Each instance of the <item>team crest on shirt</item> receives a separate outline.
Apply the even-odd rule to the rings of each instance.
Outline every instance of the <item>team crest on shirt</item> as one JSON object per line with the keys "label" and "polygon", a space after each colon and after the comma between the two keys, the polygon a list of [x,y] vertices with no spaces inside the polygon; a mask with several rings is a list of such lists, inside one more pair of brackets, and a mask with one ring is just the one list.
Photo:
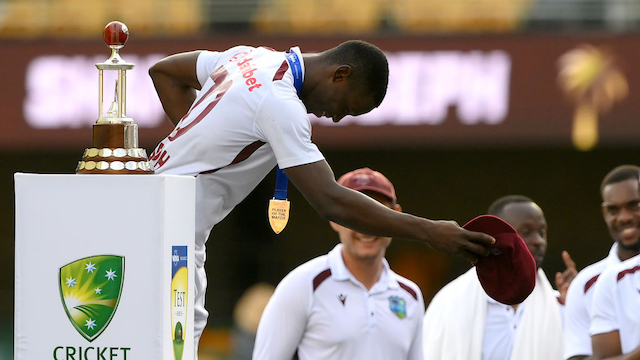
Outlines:
{"label": "team crest on shirt", "polygon": [[401,319],[405,318],[407,316],[406,311],[406,304],[405,300],[397,296],[392,296],[389,298],[390,304],[390,310]]}

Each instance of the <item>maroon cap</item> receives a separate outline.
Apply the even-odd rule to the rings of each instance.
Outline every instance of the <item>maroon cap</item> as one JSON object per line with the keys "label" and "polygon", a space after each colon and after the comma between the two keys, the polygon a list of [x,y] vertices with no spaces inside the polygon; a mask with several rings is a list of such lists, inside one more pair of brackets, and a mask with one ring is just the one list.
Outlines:
{"label": "maroon cap", "polygon": [[485,257],[481,256],[475,266],[478,278],[487,295],[501,303],[509,305],[519,304],[525,300],[533,290],[535,286],[537,269],[535,261],[525,243],[512,226],[497,216],[489,215],[482,215],[473,219],[463,226],[466,230],[489,234],[494,237],[496,241],[490,249],[490,254]]}
{"label": "maroon cap", "polygon": [[381,194],[389,198],[395,202],[397,201],[395,190],[393,184],[383,175],[380,172],[374,171],[368,168],[362,168],[346,173],[340,177],[337,182],[341,185],[357,191],[370,190]]}

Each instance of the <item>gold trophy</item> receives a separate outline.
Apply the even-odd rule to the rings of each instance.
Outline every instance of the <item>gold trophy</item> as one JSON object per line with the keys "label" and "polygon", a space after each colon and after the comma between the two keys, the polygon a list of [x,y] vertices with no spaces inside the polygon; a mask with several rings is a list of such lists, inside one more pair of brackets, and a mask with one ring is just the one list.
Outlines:
{"label": "gold trophy", "polygon": [[[126,117],[126,71],[134,68],[134,64],[125,62],[119,55],[119,51],[125,44],[128,39],[129,33],[126,25],[118,21],[113,21],[106,25],[103,34],[104,41],[112,50],[111,57],[105,62],[96,64],[99,74],[99,118],[93,126],[93,143],[91,148],[85,149],[83,156],[76,169],[76,173],[81,174],[154,174],[153,167],[149,161],[145,150],[138,147],[138,129],[132,118]],[[103,113],[103,94],[104,70],[114,70],[118,72],[115,87],[114,99],[110,108],[107,113]]]}

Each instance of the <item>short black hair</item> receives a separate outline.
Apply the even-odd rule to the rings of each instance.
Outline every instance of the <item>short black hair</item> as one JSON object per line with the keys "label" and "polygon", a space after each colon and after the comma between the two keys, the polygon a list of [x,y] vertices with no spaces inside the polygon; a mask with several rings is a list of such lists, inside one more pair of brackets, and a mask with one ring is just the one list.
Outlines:
{"label": "short black hair", "polygon": [[488,214],[496,216],[500,215],[506,206],[512,203],[535,203],[532,199],[522,195],[506,195],[496,200],[489,206],[488,210]]}
{"label": "short black hair", "polygon": [[342,64],[349,65],[352,69],[352,75],[356,81],[363,85],[369,94],[373,96],[377,108],[381,104],[386,94],[388,84],[389,72],[388,62],[384,53],[377,46],[361,40],[349,40],[331,49],[324,51],[322,54],[328,64]]}
{"label": "short black hair", "polygon": [[609,172],[604,178],[601,183],[600,190],[601,195],[603,194],[604,188],[608,185],[632,179],[639,181],[640,171],[640,167],[633,165],[626,164],[618,166]]}

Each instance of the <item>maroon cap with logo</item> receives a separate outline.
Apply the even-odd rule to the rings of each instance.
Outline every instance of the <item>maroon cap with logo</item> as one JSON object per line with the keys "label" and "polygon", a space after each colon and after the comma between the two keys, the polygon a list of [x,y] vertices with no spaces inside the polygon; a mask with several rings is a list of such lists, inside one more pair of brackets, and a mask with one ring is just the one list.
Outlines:
{"label": "maroon cap with logo", "polygon": [[381,194],[389,198],[395,202],[397,201],[395,190],[393,184],[383,175],[380,172],[374,171],[368,168],[362,168],[347,173],[340,177],[337,182],[341,185],[357,191],[370,190]]}
{"label": "maroon cap with logo", "polygon": [[535,286],[537,269],[535,260],[523,240],[512,226],[500,218],[492,215],[482,215],[473,219],[463,226],[467,230],[489,234],[495,238],[496,242],[491,246],[489,255],[485,257],[481,256],[475,266],[478,278],[487,295],[501,303],[509,305],[521,304],[531,293]]}

